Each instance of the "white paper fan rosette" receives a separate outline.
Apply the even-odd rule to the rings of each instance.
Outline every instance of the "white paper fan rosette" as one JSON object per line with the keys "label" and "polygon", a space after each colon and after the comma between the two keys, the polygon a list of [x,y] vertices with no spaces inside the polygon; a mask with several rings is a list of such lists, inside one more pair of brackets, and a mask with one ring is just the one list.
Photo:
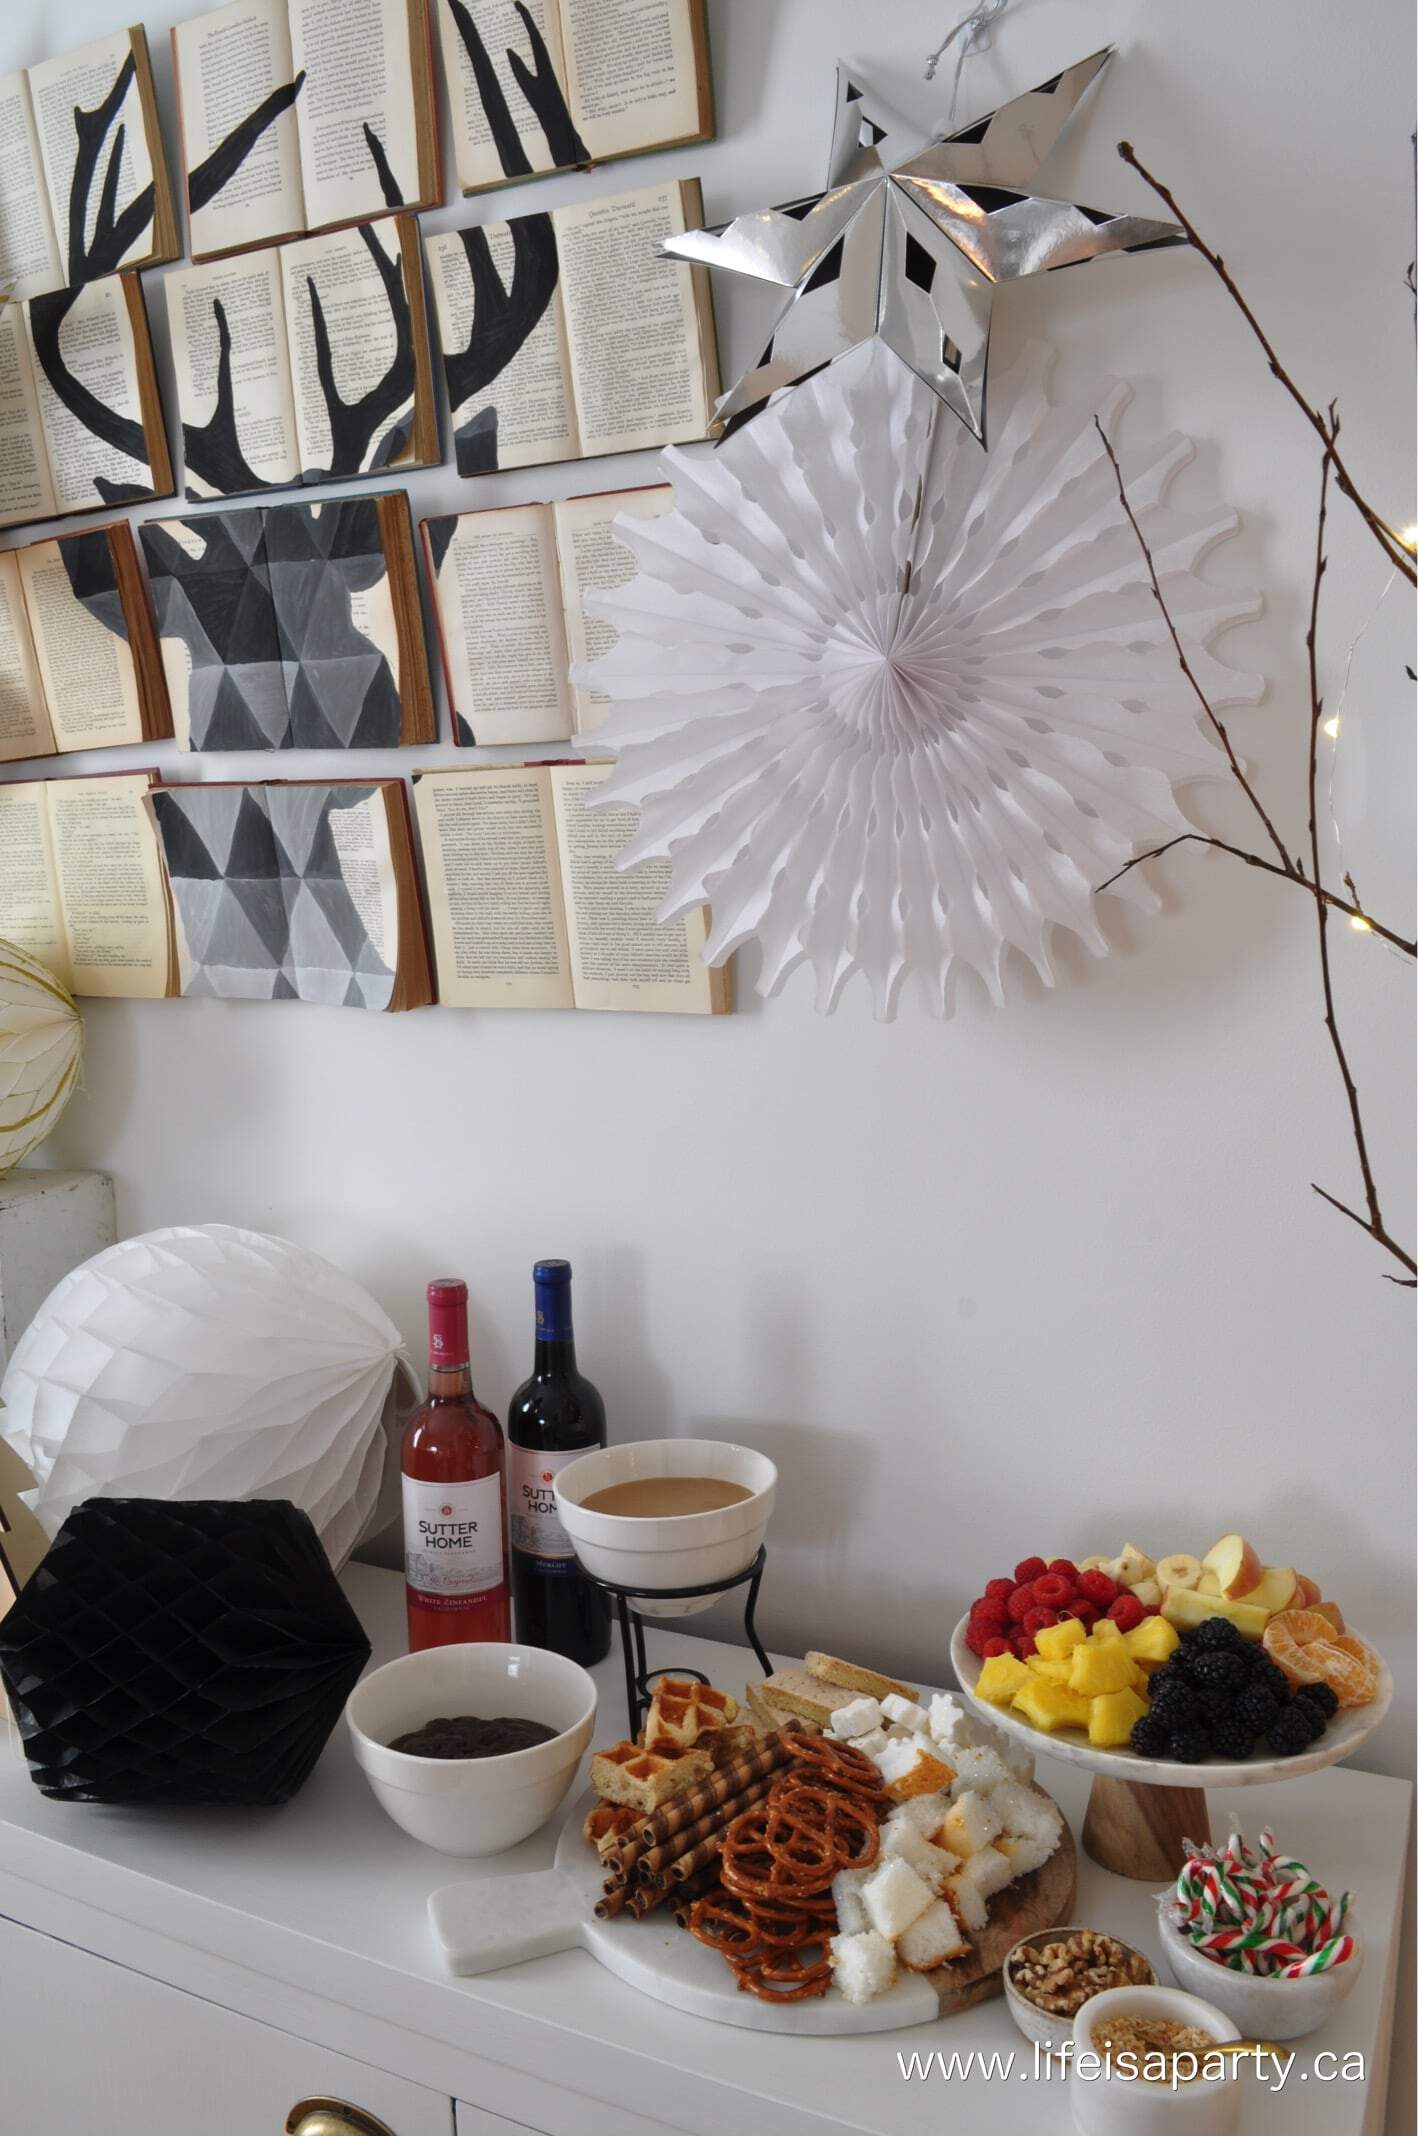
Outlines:
{"label": "white paper fan rosette", "polygon": [[0,1177],[16,1165],[50,1133],[78,1083],[83,1046],[83,1022],[71,994],[34,955],[11,942],[0,940]]}
{"label": "white paper fan rosette", "polygon": [[106,1249],[59,1282],[18,1342],[3,1381],[3,1436],[32,1471],[36,1488],[21,1494],[51,1537],[76,1503],[95,1495],[169,1499],[289,1499],[308,1513],[337,1569],[376,1511],[385,1467],[384,1408],[402,1345],[398,1330],[360,1285],[316,1254],[284,1240],[218,1223],[157,1230]]}
{"label": "white paper fan rosette", "polygon": [[[771,995],[804,960],[817,974],[819,1008],[831,1009],[854,971],[869,979],[877,1015],[889,1016],[908,970],[924,978],[935,1006],[949,1010],[957,968],[973,969],[999,1004],[1011,948],[1053,984],[1052,930],[1067,929],[1100,956],[1108,947],[1094,908],[1095,890],[1136,854],[1188,828],[1173,786],[1221,775],[1225,763],[1179,667],[1093,420],[1112,432],[1129,392],[1116,384],[1053,405],[1048,350],[1032,345],[996,388],[997,439],[986,455],[908,368],[875,341],[784,396],[710,456],[666,451],[674,511],[615,523],[639,574],[587,604],[619,633],[614,648],[576,677],[613,701],[605,725],[584,739],[619,758],[598,803],[638,806],[641,819],[618,864],[669,861],[664,919],[712,903],[708,961],[718,964],[755,935],[763,947],[762,991]],[[1206,549],[1238,525],[1230,510],[1174,511],[1164,494],[1192,447],[1174,435],[1121,451],[1124,477],[1196,675],[1216,706],[1257,701],[1261,679],[1228,668],[1208,651],[1218,632],[1260,606],[1195,575]],[[1133,875],[1117,891],[1155,910],[1156,897]]]}

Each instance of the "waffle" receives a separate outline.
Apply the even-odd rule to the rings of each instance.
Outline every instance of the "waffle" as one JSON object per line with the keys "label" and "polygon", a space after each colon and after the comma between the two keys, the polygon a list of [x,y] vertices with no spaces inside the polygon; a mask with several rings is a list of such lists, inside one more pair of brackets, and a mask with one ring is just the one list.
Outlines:
{"label": "waffle", "polygon": [[584,1837],[603,1858],[612,1851],[633,1831],[641,1812],[628,1807],[618,1807],[606,1802],[598,1802],[587,1814],[583,1827]]}
{"label": "waffle", "polygon": [[730,1695],[711,1686],[692,1681],[663,1678],[656,1685],[644,1729],[645,1746],[651,1750],[692,1749],[706,1732],[723,1730],[737,1718],[738,1704]]}
{"label": "waffle", "polygon": [[603,1802],[629,1807],[648,1815],[677,1795],[698,1784],[714,1770],[710,1756],[698,1748],[678,1753],[665,1753],[624,1741],[593,1755],[591,1771],[592,1786]]}

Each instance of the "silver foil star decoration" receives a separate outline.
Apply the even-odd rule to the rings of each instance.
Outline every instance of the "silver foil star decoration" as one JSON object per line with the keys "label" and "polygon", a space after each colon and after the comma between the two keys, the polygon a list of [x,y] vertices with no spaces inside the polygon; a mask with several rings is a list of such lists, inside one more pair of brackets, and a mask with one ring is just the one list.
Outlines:
{"label": "silver foil star decoration", "polygon": [[690,230],[663,241],[664,254],[768,282],[791,292],[762,356],[719,401],[725,436],[757,413],[773,393],[797,383],[864,341],[877,337],[925,381],[982,443],[986,442],[986,374],[992,306],[1000,285],[1100,257],[1186,243],[1184,232],[1172,223],[1102,211],[1032,193],[1035,175],[1113,52],[1109,46],[944,138],[932,138],[869,96],[840,63],[827,189],[781,207],[741,214],[719,227]]}

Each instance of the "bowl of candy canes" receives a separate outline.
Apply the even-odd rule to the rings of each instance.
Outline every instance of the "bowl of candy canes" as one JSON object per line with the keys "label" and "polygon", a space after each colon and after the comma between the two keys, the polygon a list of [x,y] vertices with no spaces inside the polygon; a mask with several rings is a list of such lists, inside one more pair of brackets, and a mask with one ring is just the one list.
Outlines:
{"label": "bowl of candy canes", "polygon": [[1224,1848],[1194,1847],[1176,1882],[1159,1901],[1159,1920],[1163,1957],[1177,1986],[1210,2001],[1248,2037],[1287,2040],[1309,2034],[1325,2023],[1353,1989],[1362,1968],[1362,1946],[1356,1934],[1348,1892],[1332,1899],[1303,1863],[1278,1853],[1273,1835],[1263,1830],[1255,1851],[1235,1832]]}

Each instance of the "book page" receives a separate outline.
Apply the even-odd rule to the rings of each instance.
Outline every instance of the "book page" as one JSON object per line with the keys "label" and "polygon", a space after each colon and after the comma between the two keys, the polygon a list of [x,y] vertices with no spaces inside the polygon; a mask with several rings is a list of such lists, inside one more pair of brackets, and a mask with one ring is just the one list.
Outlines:
{"label": "book page", "polygon": [[[493,128],[505,126],[500,109],[489,115],[450,0],[437,0],[442,57],[451,110],[457,184],[465,192],[502,184],[507,178]],[[558,167],[538,119],[526,100],[506,56],[516,50],[531,74],[536,72],[535,54],[515,0],[463,0],[501,89],[514,139],[535,176]],[[544,44],[550,68],[564,90],[565,75],[557,0],[523,0]]]}
{"label": "book page", "polygon": [[265,514],[258,507],[201,513],[189,519],[147,520],[137,529],[149,582],[177,746],[184,751],[285,747],[289,741],[288,697],[264,544]]}
{"label": "book page", "polygon": [[0,762],[51,754],[57,746],[47,710],[24,601],[17,552],[0,553]]}
{"label": "book page", "polygon": [[[378,268],[360,229],[300,241],[280,251],[300,465],[303,480],[318,479],[331,470],[335,447],[327,403],[319,380],[310,286],[314,282],[328,333],[336,392],[348,407],[376,387],[389,370],[399,348],[399,327]],[[358,466],[341,466],[335,471],[346,475],[400,464],[411,456],[412,394],[382,421],[359,455]],[[364,226],[387,260],[401,257],[401,233],[392,222]]]}
{"label": "book page", "polygon": [[[481,318],[466,248],[458,232],[425,239],[447,380],[457,469],[464,476],[505,468],[539,465],[580,456],[581,448],[572,411],[569,363],[562,306],[555,289],[533,323],[524,289],[535,291],[527,266],[518,267],[510,224],[488,224],[482,231],[502,294]],[[492,368],[492,378],[461,397],[455,366],[460,353],[471,351],[480,373]],[[540,220],[554,249],[550,217]]]}
{"label": "book page", "polygon": [[573,1004],[567,935],[559,884],[553,817],[547,773],[526,767],[459,773],[429,773],[416,780],[414,792],[422,845],[440,1001],[454,1007],[571,1008]]}
{"label": "book page", "polygon": [[[59,234],[69,231],[79,145],[75,119],[76,107],[90,114],[102,105],[134,58],[133,44],[127,29],[122,29],[29,69],[29,82],[54,227]],[[83,203],[83,247],[87,256],[106,195],[109,219],[117,219],[153,181],[154,174],[136,73],[130,71],[124,96],[108,122],[96,168]],[[155,247],[151,217],[137,232],[120,259],[108,262],[109,271],[149,256]],[[66,268],[66,280],[79,280],[80,269],[72,262]],[[113,160],[121,132],[121,156]]]}
{"label": "book page", "polygon": [[566,63],[573,117],[593,159],[637,152],[700,134],[699,99],[690,0],[561,0],[566,26]]}
{"label": "book page", "polygon": [[289,745],[296,748],[398,747],[402,720],[399,687],[401,655],[389,568],[377,499],[349,496],[313,504],[274,504],[265,513],[265,560],[289,706]]}
{"label": "book page", "polygon": [[707,936],[703,914],[659,924],[656,914],[670,892],[670,863],[654,860],[621,874],[614,863],[638,822],[637,811],[627,807],[589,808],[589,801],[614,767],[603,765],[553,767],[551,774],[576,1007],[584,1009],[710,1012],[710,982],[700,954]]}
{"label": "book page", "polygon": [[[59,360],[70,377],[115,416],[142,426],[142,415],[133,332],[121,282],[117,276],[96,280],[73,292],[57,335]],[[52,479],[56,513],[85,509],[118,499],[104,497],[97,486],[100,477],[129,493],[151,494],[154,476],[146,460],[138,461],[77,418],[55,392],[37,356],[34,334],[35,307],[27,307],[26,318],[44,439]],[[34,306],[51,306],[54,298],[39,298]]]}
{"label": "book page", "polygon": [[48,783],[50,822],[59,891],[71,953],[74,992],[86,995],[163,999],[167,991],[170,931],[166,889],[146,773]]}
{"label": "book page", "polygon": [[[564,598],[567,644],[571,666],[598,659],[611,650],[619,635],[611,624],[586,612],[585,599],[587,592],[615,589],[635,577],[638,567],[633,554],[612,530],[617,516],[659,517],[673,509],[673,492],[670,484],[566,499],[553,506]],[[604,723],[611,700],[603,693],[573,684],[572,691],[576,733],[592,733]]]}
{"label": "book page", "polygon": [[46,782],[37,780],[28,783],[0,785],[0,938],[29,951],[66,985],[72,987],[72,973],[52,851]]}
{"label": "book page", "polygon": [[[368,785],[295,785],[269,784],[264,790],[266,808],[278,845],[289,934],[287,973],[300,999],[328,1004],[387,1009],[392,995],[399,943],[399,907],[383,788]],[[329,863],[330,847],[339,861],[339,873],[333,878]]]}
{"label": "book page", "polygon": [[235,427],[234,440],[222,425],[221,434],[186,440],[184,481],[189,497],[223,496],[249,490],[256,484],[282,486],[298,482],[300,470],[279,251],[270,249],[225,262],[171,271],[164,280],[179,411],[185,433],[206,428],[218,408],[220,333],[217,307],[219,303],[231,337],[231,414]]}
{"label": "book page", "polygon": [[25,309],[18,302],[0,305],[0,526],[54,517],[57,509],[43,438],[33,358],[25,323]]}
{"label": "book page", "polygon": [[[419,193],[415,101],[407,0],[289,0],[293,63],[307,77],[296,107],[306,212],[310,229],[382,214],[392,205],[415,202]],[[388,201],[366,129],[377,138],[394,182],[396,201]]]}
{"label": "book page", "polygon": [[657,241],[684,228],[678,185],[666,184],[559,209],[555,215],[577,424],[585,456],[634,450],[704,436],[710,413],[704,389],[691,267],[655,256]]}
{"label": "book page", "polygon": [[64,271],[50,211],[27,77],[19,72],[0,76],[0,286],[14,277],[10,295],[13,302],[63,285]]}
{"label": "book page", "polygon": [[[228,0],[228,4],[175,26],[174,45],[185,159],[189,178],[271,94],[295,79],[287,0]],[[307,228],[300,170],[300,151],[295,108],[287,106],[255,137],[242,159],[209,201],[190,210],[190,242],[193,256],[262,243]]]}
{"label": "book page", "polygon": [[[122,612],[108,539],[101,531],[32,545],[18,552],[18,563],[38,661],[58,748],[68,750],[141,742],[143,735],[136,669],[131,647],[107,619],[122,623]],[[71,567],[86,587],[92,606],[74,592]]]}
{"label": "book page", "polygon": [[456,722],[456,738],[464,744],[499,745],[569,739],[572,729],[571,696],[552,514],[546,506],[535,505],[458,516],[436,577],[436,599],[449,668],[450,698]]}

